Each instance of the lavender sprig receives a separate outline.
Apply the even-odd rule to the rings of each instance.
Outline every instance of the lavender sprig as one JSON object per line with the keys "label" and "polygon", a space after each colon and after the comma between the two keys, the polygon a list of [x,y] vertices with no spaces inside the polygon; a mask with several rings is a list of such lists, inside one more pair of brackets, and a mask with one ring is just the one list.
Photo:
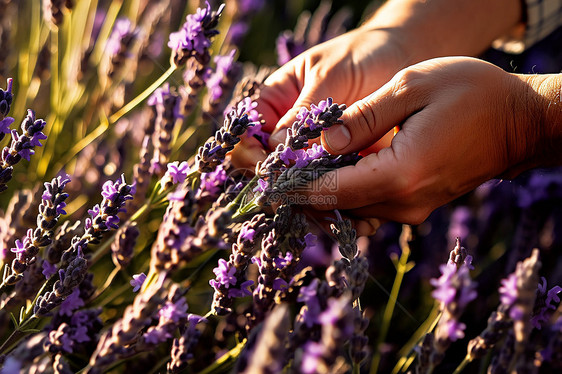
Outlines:
{"label": "lavender sprig", "polygon": [[21,240],[15,242],[16,247],[10,250],[15,253],[15,257],[10,268],[6,268],[2,285],[1,284],[0,289],[7,285],[15,284],[22,279],[24,271],[32,264],[36,261],[36,257],[41,247],[45,247],[51,244],[54,233],[54,229],[61,215],[66,213],[64,209],[66,205],[65,201],[69,195],[63,191],[65,187],[70,180],[69,176],[60,176],[55,178],[50,182],[45,183],[45,190],[42,196],[42,201],[39,207],[39,213],[37,216],[37,228],[28,230],[26,236]]}
{"label": "lavender sprig", "polygon": [[14,164],[15,165],[23,158],[29,161],[34,152],[33,147],[42,145],[39,141],[48,138],[42,132],[46,124],[42,119],[35,119],[35,114],[32,110],[28,109],[28,114],[21,124],[22,135],[15,130],[11,130],[12,141],[10,145],[3,148],[0,158],[0,192],[7,189],[6,183],[12,178]]}
{"label": "lavender sprig", "polygon": [[5,134],[10,133],[10,126],[15,120],[11,117],[7,117],[10,110],[13,99],[12,88],[12,78],[8,78],[7,82],[7,86],[6,90],[0,89],[0,141],[4,138]]}
{"label": "lavender sprig", "polygon": [[216,132],[215,136],[210,138],[204,145],[200,147],[195,159],[195,167],[201,172],[211,172],[215,170],[218,165],[224,162],[227,153],[234,149],[234,146],[240,142],[240,136],[245,133],[247,129],[256,123],[250,120],[248,112],[251,110],[251,100],[243,100],[236,105],[227,115],[223,127]]}
{"label": "lavender sprig", "polygon": [[198,8],[195,14],[191,14],[186,17],[186,21],[178,32],[171,33],[169,38],[168,47],[172,49],[171,62],[174,66],[179,67],[183,66],[189,58],[193,57],[200,61],[208,61],[209,57],[208,49],[211,43],[211,38],[219,33],[216,28],[220,16],[225,6],[223,3],[216,11],[211,11],[210,3],[206,2],[206,8]]}

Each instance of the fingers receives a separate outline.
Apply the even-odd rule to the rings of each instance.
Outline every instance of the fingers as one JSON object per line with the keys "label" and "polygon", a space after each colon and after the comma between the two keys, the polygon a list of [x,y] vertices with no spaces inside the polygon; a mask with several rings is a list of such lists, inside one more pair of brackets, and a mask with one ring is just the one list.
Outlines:
{"label": "fingers", "polygon": [[230,154],[232,164],[237,168],[242,169],[246,169],[254,173],[257,162],[265,160],[267,154],[259,140],[253,137],[242,136],[240,143],[236,145]]}
{"label": "fingers", "polygon": [[288,128],[291,127],[296,118],[297,115],[302,107],[310,108],[311,104],[317,104],[320,100],[324,99],[328,96],[324,96],[322,85],[308,85],[307,83],[291,108],[280,118],[269,140],[269,146],[273,149],[280,143],[284,142],[286,138]]}
{"label": "fingers", "polygon": [[260,96],[257,100],[258,105],[257,109],[262,115],[262,117],[265,122],[264,131],[272,133],[280,119],[292,108],[294,103],[299,96],[302,86],[299,79],[295,73],[295,64],[291,62],[283,66],[270,75],[266,80],[263,87],[260,91]]}
{"label": "fingers", "polygon": [[370,146],[427,104],[428,96],[421,90],[417,89],[420,82],[420,73],[413,73],[407,69],[394,76],[392,80],[369,96],[356,102],[344,111],[342,118],[344,124],[331,127],[322,133],[322,144],[327,151],[333,154],[343,154],[360,151]]}
{"label": "fingers", "polygon": [[[374,235],[383,222],[376,218],[360,218],[351,214],[353,212],[340,211],[340,213],[344,219],[349,219],[356,231],[358,236],[369,236]],[[319,211],[312,209],[303,210],[310,223],[314,224],[329,236],[333,236],[330,226],[333,222],[327,218],[335,218],[334,212],[326,211]]]}
{"label": "fingers", "polygon": [[320,210],[343,209],[354,209],[387,200],[398,191],[405,191],[408,184],[405,176],[410,174],[404,168],[404,163],[400,162],[402,155],[396,154],[393,148],[386,148],[375,154],[370,154],[359,161],[356,165],[344,167],[328,173],[312,183],[308,191],[304,192],[313,208]]}

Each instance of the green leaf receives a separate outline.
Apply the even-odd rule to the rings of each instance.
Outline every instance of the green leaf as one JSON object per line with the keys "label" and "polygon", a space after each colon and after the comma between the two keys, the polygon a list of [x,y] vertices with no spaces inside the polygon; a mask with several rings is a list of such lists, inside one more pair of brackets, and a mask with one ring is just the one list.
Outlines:
{"label": "green leaf", "polygon": [[13,313],[10,312],[10,316],[12,321],[13,322],[16,329],[19,328],[19,324],[15,317]]}
{"label": "green leaf", "polygon": [[23,305],[20,310],[20,314],[19,319],[20,325],[24,319],[25,313],[25,308]]}
{"label": "green leaf", "polygon": [[42,331],[39,329],[32,328],[28,329],[22,330],[23,333],[36,333]]}

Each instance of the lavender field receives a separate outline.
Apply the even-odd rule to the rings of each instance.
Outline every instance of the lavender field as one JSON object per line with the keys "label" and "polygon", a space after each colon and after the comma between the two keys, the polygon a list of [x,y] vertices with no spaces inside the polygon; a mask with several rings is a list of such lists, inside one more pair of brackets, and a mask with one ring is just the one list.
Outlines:
{"label": "lavender field", "polygon": [[[0,260],[2,267],[0,290],[0,373],[549,373],[562,371],[562,183],[561,168],[532,170],[511,181],[493,180],[432,213],[424,223],[414,226],[385,222],[372,237],[359,236],[344,211],[332,211],[322,218],[288,196],[333,170],[357,163],[360,154],[334,156],[314,143],[325,129],[337,124],[348,103],[338,103],[329,97],[300,111],[286,139],[252,170],[236,168],[229,154],[246,137],[254,137],[267,147],[268,134],[257,102],[263,82],[271,72],[305,50],[355,27],[380,2],[359,2],[234,0],[205,2],[180,0],[58,1],[0,0]],[[485,57],[502,65],[507,57],[488,52]]]}

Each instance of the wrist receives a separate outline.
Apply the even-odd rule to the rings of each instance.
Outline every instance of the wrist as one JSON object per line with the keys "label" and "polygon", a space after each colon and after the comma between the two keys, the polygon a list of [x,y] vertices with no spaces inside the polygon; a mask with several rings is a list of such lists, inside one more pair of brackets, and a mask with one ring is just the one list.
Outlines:
{"label": "wrist", "polygon": [[529,112],[528,127],[531,129],[528,131],[535,140],[535,146],[534,159],[538,166],[553,166],[562,165],[562,105],[561,100],[562,78],[562,74],[546,74],[544,75],[523,75],[522,78],[529,88],[529,93],[526,102],[528,114]]}

